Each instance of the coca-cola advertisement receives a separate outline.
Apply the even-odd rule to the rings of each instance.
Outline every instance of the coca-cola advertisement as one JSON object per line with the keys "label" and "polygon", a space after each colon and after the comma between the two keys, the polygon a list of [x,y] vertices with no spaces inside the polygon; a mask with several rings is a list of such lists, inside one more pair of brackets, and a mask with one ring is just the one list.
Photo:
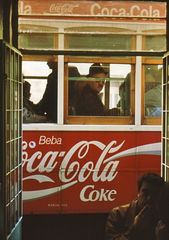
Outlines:
{"label": "coca-cola advertisement", "polygon": [[138,20],[141,18],[142,20],[146,18],[150,21],[153,21],[153,19],[157,19],[161,20],[166,17],[166,2],[150,2],[142,1],[144,2],[138,1],[86,1],[82,1],[60,0],[56,1],[52,0],[44,1],[46,0],[41,0],[40,5],[39,2],[28,0],[19,0],[19,15],[22,16],[36,15],[47,16],[59,16],[64,17],[69,16],[74,17],[87,16],[88,18],[93,17],[108,17],[117,18],[116,20],[121,18],[125,18],[129,21]]}
{"label": "coca-cola advertisement", "polygon": [[38,214],[75,213],[101,213],[108,212],[111,208],[120,204],[125,204],[137,196],[137,188],[136,184],[139,176],[148,171],[160,173],[161,143],[161,132],[120,132],[82,131],[78,132],[64,131],[24,131],[23,136],[23,186],[24,214],[28,214],[33,213]]}

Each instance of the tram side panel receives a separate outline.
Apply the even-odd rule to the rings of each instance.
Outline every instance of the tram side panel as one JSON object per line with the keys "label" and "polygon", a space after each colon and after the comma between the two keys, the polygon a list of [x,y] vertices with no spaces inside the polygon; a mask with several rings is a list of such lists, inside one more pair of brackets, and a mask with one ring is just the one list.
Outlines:
{"label": "tram side panel", "polygon": [[105,213],[111,211],[109,210],[118,205],[127,203],[137,196],[137,188],[136,183],[139,176],[148,171],[156,172],[160,174],[161,156],[161,132],[112,132],[114,131],[106,132],[99,131],[95,132],[89,131],[72,132],[68,131],[24,131],[23,136],[23,214],[51,214],[64,213],[68,214],[75,213]]}

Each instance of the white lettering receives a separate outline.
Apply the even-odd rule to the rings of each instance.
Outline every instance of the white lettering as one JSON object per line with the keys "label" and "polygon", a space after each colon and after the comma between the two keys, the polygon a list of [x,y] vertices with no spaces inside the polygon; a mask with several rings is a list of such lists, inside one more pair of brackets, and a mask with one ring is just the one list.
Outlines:
{"label": "white lettering", "polygon": [[82,189],[80,193],[80,197],[81,201],[86,202],[104,201],[113,201],[115,200],[115,196],[117,193],[117,191],[113,189],[114,190],[106,190],[102,188],[103,189],[98,190],[94,190],[94,186],[93,185],[90,185],[86,186]]}
{"label": "white lettering", "polygon": [[19,5],[18,9],[20,10],[18,10],[19,14],[24,15],[32,14],[32,9],[31,5],[26,4],[25,5],[23,1],[19,1],[18,5],[19,3]]}
{"label": "white lettering", "polygon": [[[31,174],[34,173],[34,175],[25,176],[24,181],[30,180],[30,179],[39,181],[40,182],[52,182],[57,184],[58,180],[61,182],[61,185],[56,187],[61,190],[63,186],[70,186],[76,183],[84,182],[90,179],[90,181],[95,182],[109,182],[115,179],[118,173],[117,169],[120,162],[112,159],[112,154],[116,152],[121,148],[124,143],[117,145],[116,141],[111,141],[107,146],[99,141],[81,141],[75,144],[67,153],[63,151],[49,151],[44,154],[40,151],[34,151],[33,154],[28,155],[27,148],[32,152],[37,146],[36,142],[32,141],[29,142],[23,141],[23,150],[22,154],[23,162],[23,167],[25,168],[26,172]],[[112,201],[112,191],[107,191],[102,190],[99,192],[93,189],[89,196],[89,201]],[[90,157],[90,155],[93,148],[97,148],[101,153],[97,159],[89,160],[87,159],[88,153]],[[51,138],[47,139],[44,135],[39,138],[39,145],[47,144],[55,142],[55,138]],[[55,173],[57,174],[56,179],[52,179],[47,175],[43,175],[55,171],[57,166],[57,170]],[[83,190],[82,192],[82,198],[83,196]]]}
{"label": "white lettering", "polygon": [[111,16],[128,17],[160,17],[160,10],[156,9],[154,9],[152,5],[148,6],[148,8],[141,8],[141,6],[137,5],[132,5],[128,10],[124,8],[120,7],[122,8],[108,7],[100,7],[102,6],[98,3],[95,3],[91,5],[90,11],[91,15],[102,15]]}
{"label": "white lettering", "polygon": [[[111,181],[115,178],[117,174],[116,170],[119,163],[119,161],[111,161],[105,164],[109,159],[104,158],[109,151],[114,152],[118,150],[123,144],[123,143],[118,146],[117,145],[114,149],[112,146],[117,142],[113,141],[104,148],[102,153],[99,158],[95,166],[90,162],[90,164],[89,165],[85,165],[82,167],[84,172],[83,174],[87,174],[88,178],[92,173],[92,179],[95,183],[96,182],[100,180],[103,181],[107,181],[105,180]],[[60,179],[64,182],[68,182],[73,179],[72,172],[73,170],[74,174],[74,177],[77,176],[78,172],[76,172],[80,167],[79,162],[76,162],[70,163],[71,158],[72,160],[72,155],[79,149],[78,155],[79,159],[83,159],[87,154],[89,152],[90,146],[94,142],[81,141],[73,147],[72,148],[67,154],[64,158],[61,164],[60,168],[64,170],[65,169],[60,176]],[[104,167],[103,171],[99,171],[100,167],[102,166]],[[90,169],[87,168],[90,166]],[[102,147],[100,144],[100,148]],[[79,177],[78,180],[80,180]]]}
{"label": "white lettering", "polygon": [[62,144],[62,139],[61,138],[57,138],[53,136],[50,138],[45,137],[47,136],[40,136],[39,141],[39,145],[44,145],[44,144],[48,145],[51,144],[49,145],[59,144],[57,145]]}
{"label": "white lettering", "polygon": [[51,4],[49,10],[50,13],[63,14],[73,14],[74,7],[75,8],[79,7],[79,4],[69,4],[67,3],[63,4],[57,3],[59,4]]}
{"label": "white lettering", "polygon": [[130,10],[130,15],[133,16],[139,16],[140,7],[137,5],[133,5]]}
{"label": "white lettering", "polygon": [[121,16],[125,17],[126,15],[126,10],[124,8],[120,8],[119,11],[119,16]]}
{"label": "white lettering", "polygon": [[93,15],[100,15],[98,12],[98,10],[102,9],[101,8],[99,4],[97,3],[96,3],[92,5],[90,11],[92,16]]}

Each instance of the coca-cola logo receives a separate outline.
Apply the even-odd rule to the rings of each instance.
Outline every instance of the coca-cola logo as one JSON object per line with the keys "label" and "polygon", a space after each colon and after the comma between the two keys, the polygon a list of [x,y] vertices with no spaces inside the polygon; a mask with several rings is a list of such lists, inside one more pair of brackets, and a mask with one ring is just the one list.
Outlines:
{"label": "coca-cola logo", "polygon": [[[24,200],[33,199],[46,196],[63,190],[77,184],[86,182],[90,178],[92,181],[93,185],[86,185],[82,190],[80,194],[80,199],[83,201],[109,200],[111,201],[115,199],[112,196],[116,195],[116,191],[111,189],[110,191],[102,189],[98,190],[94,189],[95,183],[99,182],[108,182],[113,181],[116,177],[118,173],[117,169],[119,164],[119,160],[112,159],[112,155],[120,149],[123,145],[124,141],[118,145],[116,141],[112,141],[107,145],[104,144],[98,141],[80,141],[70,148],[68,152],[62,151],[48,151],[43,155],[41,151],[34,151],[32,155],[29,154],[29,150],[37,149],[37,144],[34,140],[29,142],[23,141],[23,168],[29,175],[23,178],[23,181],[34,180],[40,183],[51,182],[55,182],[56,186],[51,188],[40,190],[28,191],[24,191]],[[86,160],[90,151],[93,146],[97,148],[100,152],[99,158],[94,160]],[[59,168],[58,176],[54,179],[50,178],[48,174],[53,171],[55,171],[55,167]],[[58,178],[62,185],[57,186]],[[78,158],[75,160],[75,153]],[[38,143],[42,144],[42,140]],[[61,141],[54,141],[58,143]]]}
{"label": "coca-cola logo", "polygon": [[61,14],[73,14],[73,10],[78,7],[79,7],[79,4],[65,3],[66,4],[61,3],[57,3],[55,4],[51,4],[49,10],[50,13]]}
{"label": "coca-cola logo", "polygon": [[[138,146],[121,151],[121,148],[124,147],[125,139],[119,143],[114,140],[109,142],[107,145],[99,141],[94,140],[92,141],[87,141],[83,140],[76,143],[66,151],[64,151],[63,138],[40,136],[38,141],[23,141],[23,151],[22,155],[23,161],[24,176],[23,180],[25,184],[30,181],[34,181],[38,184],[32,189],[24,189],[23,194],[23,200],[31,200],[49,196],[49,195],[63,191],[77,185],[81,187],[79,195],[79,199],[84,202],[105,201],[114,201],[117,196],[117,189],[109,189],[102,187],[99,183],[113,182],[118,177],[118,170],[120,162],[119,159],[123,157],[134,156],[142,154],[161,155],[161,143],[155,143]],[[53,146],[54,148],[60,149],[60,151],[45,150],[47,146]],[[39,183],[40,187],[35,188]]]}

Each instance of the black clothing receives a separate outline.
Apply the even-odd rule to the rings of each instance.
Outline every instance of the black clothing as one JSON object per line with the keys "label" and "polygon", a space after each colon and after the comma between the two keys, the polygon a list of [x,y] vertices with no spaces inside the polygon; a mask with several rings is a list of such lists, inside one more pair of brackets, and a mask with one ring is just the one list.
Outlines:
{"label": "black clothing", "polygon": [[75,98],[74,103],[75,111],[76,115],[87,116],[106,116],[119,115],[119,113],[117,109],[106,109],[106,108],[102,102],[97,92],[93,91],[89,85],[87,84],[83,89],[82,91],[78,93],[77,97]]}
{"label": "black clothing", "polygon": [[46,88],[42,98],[39,103],[36,104],[36,110],[41,114],[46,114],[47,118],[49,122],[57,122],[57,72],[58,74],[57,69],[53,69],[52,73],[48,76]]}
{"label": "black clothing", "polygon": [[[147,226],[145,226],[144,231],[136,231],[133,227],[134,219],[137,214],[138,214],[137,209],[137,201],[133,201],[132,203],[122,206],[113,209],[110,213],[107,220],[106,227],[106,233],[105,240],[156,240],[155,233],[155,228],[158,221],[159,220],[155,213],[154,212],[151,218],[150,224]],[[162,240],[166,240],[166,237],[165,239]]]}

